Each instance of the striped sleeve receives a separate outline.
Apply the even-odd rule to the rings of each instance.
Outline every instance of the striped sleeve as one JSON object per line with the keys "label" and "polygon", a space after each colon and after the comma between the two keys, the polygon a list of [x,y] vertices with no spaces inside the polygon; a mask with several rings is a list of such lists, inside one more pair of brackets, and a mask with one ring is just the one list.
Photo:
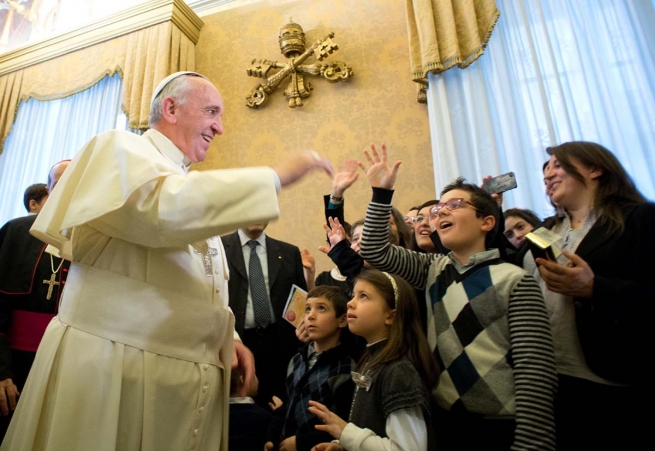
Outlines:
{"label": "striped sleeve", "polygon": [[390,203],[375,202],[376,198],[374,193],[374,200],[369,205],[367,209],[360,248],[362,257],[374,268],[395,274],[403,278],[413,286],[419,289],[425,289],[430,265],[435,258],[437,254],[426,254],[417,252],[398,246],[389,243],[389,237],[390,219],[392,207]]}
{"label": "striped sleeve", "polygon": [[551,329],[548,315],[541,290],[532,276],[525,274],[516,285],[510,295],[508,307],[508,319],[515,384],[516,412],[516,426],[514,442],[511,450],[555,450],[554,396],[557,389],[557,376]]}

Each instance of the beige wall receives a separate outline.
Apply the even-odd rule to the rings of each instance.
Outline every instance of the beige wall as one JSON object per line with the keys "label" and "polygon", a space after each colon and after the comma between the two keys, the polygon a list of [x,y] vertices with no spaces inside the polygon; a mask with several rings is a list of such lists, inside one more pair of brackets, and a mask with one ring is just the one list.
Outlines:
{"label": "beige wall", "polygon": [[[371,142],[385,142],[395,158],[403,161],[397,183],[394,205],[404,213],[410,206],[435,197],[427,108],[416,102],[416,90],[410,76],[404,2],[396,0],[296,0],[290,1],[238,1],[231,8],[202,17],[204,23],[196,49],[197,70],[211,78],[223,94],[225,109],[224,122],[225,134],[213,142],[206,161],[196,169],[229,168],[256,165],[274,165],[284,157],[305,149],[312,149],[330,158],[335,166],[349,158],[363,159],[362,150]],[[308,45],[332,31],[340,48],[325,61],[344,61],[353,67],[354,79],[334,85],[319,77],[309,77],[315,89],[302,108],[290,109],[283,94],[286,82],[282,83],[263,108],[255,111],[245,106],[245,98],[260,79],[248,77],[246,71],[253,58],[285,61],[279,50],[278,31],[291,18],[303,27]],[[329,258],[316,249],[325,239],[322,195],[330,192],[331,181],[326,175],[318,173],[282,192],[280,196],[281,217],[267,231],[271,236],[310,250],[317,260],[317,274],[333,266]],[[370,189],[363,173],[346,195],[346,219],[352,222],[363,217],[370,195]],[[306,63],[316,62],[312,57]]]}

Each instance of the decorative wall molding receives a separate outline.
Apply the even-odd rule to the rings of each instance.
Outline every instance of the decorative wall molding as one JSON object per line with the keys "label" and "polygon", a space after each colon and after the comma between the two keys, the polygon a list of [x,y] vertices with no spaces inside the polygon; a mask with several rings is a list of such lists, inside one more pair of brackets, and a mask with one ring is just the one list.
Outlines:
{"label": "decorative wall molding", "polygon": [[197,43],[203,22],[191,8],[182,0],[151,0],[106,17],[93,23],[65,33],[28,45],[21,47],[0,55],[0,76],[84,48],[148,27],[165,22],[170,21],[180,29],[193,43]]}

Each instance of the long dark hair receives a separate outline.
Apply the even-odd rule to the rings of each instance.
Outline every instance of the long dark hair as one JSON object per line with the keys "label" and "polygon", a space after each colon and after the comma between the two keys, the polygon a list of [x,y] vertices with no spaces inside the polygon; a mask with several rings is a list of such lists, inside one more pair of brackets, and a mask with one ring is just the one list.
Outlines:
{"label": "long dark hair", "polygon": [[398,245],[405,248],[410,248],[412,242],[413,230],[405,223],[404,216],[399,210],[392,206],[392,215],[394,219],[395,224],[398,231]]}
{"label": "long dark hair", "polygon": [[602,172],[598,179],[598,187],[593,202],[593,210],[601,214],[598,219],[600,224],[608,224],[608,234],[617,231],[621,234],[625,227],[622,211],[623,208],[648,202],[636,187],[632,179],[612,152],[601,145],[594,142],[574,141],[546,148],[548,154],[556,157],[559,163],[566,172],[574,178],[584,184],[584,178],[571,162],[575,160],[587,168],[596,168]]}
{"label": "long dark hair", "polygon": [[511,217],[517,217],[524,220],[530,224],[534,227],[538,227],[542,222],[540,218],[532,211],[527,209],[514,208],[510,208],[503,212],[504,219]]}
{"label": "long dark hair", "polygon": [[[354,281],[364,281],[370,283],[382,296],[391,310],[395,309],[395,317],[390,329],[388,341],[384,348],[372,358],[366,353],[360,362],[360,368],[366,361],[368,369],[372,370],[386,363],[394,361],[406,356],[415,367],[429,391],[436,385],[439,375],[439,367],[432,353],[420,323],[417,301],[413,289],[405,280],[396,275],[386,273],[373,269],[362,271]],[[397,287],[397,301],[393,286],[388,277],[393,277]]]}

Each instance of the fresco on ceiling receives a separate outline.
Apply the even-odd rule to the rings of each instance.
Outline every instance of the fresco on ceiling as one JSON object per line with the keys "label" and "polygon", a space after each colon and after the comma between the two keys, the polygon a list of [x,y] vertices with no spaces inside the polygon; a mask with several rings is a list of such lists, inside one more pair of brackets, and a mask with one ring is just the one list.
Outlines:
{"label": "fresco on ceiling", "polygon": [[148,0],[113,0],[109,2],[104,0],[0,0],[0,53],[5,53],[20,47],[34,43],[83,26],[119,11]]}

